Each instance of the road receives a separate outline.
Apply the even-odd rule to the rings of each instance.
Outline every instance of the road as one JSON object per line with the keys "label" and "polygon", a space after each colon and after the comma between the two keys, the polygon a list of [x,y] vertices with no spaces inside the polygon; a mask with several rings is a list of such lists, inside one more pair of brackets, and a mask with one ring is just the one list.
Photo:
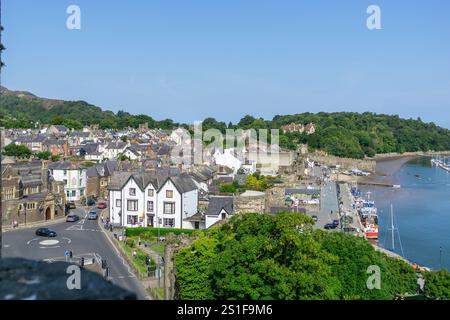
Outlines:
{"label": "road", "polygon": [[[318,220],[315,225],[315,229],[323,229],[324,225],[331,222],[336,219],[339,219],[339,214],[338,216],[339,208],[336,185],[333,181],[328,181],[321,189],[320,206],[320,210],[317,214]],[[330,212],[333,211],[333,214]]]}
{"label": "road", "polygon": [[[82,256],[91,257],[95,256],[100,259],[105,259],[110,270],[110,280],[116,285],[135,293],[138,299],[149,299],[148,295],[140,282],[131,271],[127,263],[120,255],[117,250],[110,242],[107,236],[99,225],[97,220],[88,220],[86,210],[80,207],[71,210],[71,213],[79,215],[81,219],[74,223],[63,222],[52,225],[48,228],[55,230],[58,236],[55,238],[44,238],[35,236],[35,228],[7,232],[3,234],[3,257],[18,257],[32,260],[65,261],[64,252],[70,249],[73,253],[74,257],[78,257]],[[90,211],[98,211],[95,208]]]}

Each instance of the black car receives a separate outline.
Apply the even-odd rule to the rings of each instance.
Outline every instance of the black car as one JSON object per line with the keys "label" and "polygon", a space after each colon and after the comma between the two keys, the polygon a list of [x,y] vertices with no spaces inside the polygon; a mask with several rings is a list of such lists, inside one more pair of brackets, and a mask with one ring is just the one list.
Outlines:
{"label": "black car", "polygon": [[324,227],[324,229],[328,230],[331,229],[336,229],[337,227],[338,226],[332,223],[327,223]]}
{"label": "black car", "polygon": [[339,220],[334,220],[333,219],[332,224],[336,226],[336,227],[339,226]]}
{"label": "black car", "polygon": [[95,205],[95,200],[91,198],[88,198],[86,202],[87,206],[91,206]]}
{"label": "black car", "polygon": [[56,232],[47,228],[38,228],[35,233],[37,236],[48,237],[55,237],[57,236]]}
{"label": "black car", "polygon": [[315,215],[314,214],[311,218],[316,222],[318,221],[318,217]]}
{"label": "black car", "polygon": [[75,222],[81,219],[80,218],[78,215],[70,214],[72,215],[68,215],[66,219],[66,222]]}

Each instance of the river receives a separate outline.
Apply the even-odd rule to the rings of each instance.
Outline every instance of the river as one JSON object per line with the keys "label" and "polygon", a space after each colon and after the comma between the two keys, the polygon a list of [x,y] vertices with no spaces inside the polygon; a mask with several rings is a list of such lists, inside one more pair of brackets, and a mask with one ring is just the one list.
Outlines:
{"label": "river", "polygon": [[372,191],[371,198],[375,201],[378,208],[379,220],[379,245],[392,251],[392,237],[389,229],[391,224],[390,213],[390,206],[393,205],[394,213],[395,236],[394,251],[402,255],[410,261],[432,269],[445,268],[450,269],[450,174],[442,169],[431,166],[430,157],[419,157],[406,162],[401,168],[394,173],[392,178],[401,185],[401,189],[396,189],[381,187],[360,188],[365,192]]}

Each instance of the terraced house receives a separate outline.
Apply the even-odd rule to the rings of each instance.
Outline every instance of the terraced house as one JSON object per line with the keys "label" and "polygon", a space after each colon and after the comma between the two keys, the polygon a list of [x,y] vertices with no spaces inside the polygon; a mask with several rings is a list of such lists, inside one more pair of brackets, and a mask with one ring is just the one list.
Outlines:
{"label": "terraced house", "polygon": [[191,229],[195,228],[195,224],[187,219],[198,213],[198,188],[191,177],[185,173],[179,174],[176,170],[166,169],[162,169],[151,172],[134,173],[130,172],[115,172],[111,180],[109,188],[109,199],[110,221],[116,225],[130,227],[144,226],[168,228]]}

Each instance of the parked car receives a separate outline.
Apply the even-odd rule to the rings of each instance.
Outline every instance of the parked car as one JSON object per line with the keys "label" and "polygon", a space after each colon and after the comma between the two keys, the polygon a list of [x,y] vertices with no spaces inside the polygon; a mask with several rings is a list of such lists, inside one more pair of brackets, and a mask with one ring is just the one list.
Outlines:
{"label": "parked car", "polygon": [[336,226],[336,227],[339,226],[340,223],[339,220],[334,220],[333,219],[332,224]]}
{"label": "parked car", "polygon": [[336,229],[337,227],[335,224],[331,223],[327,223],[326,225],[325,223],[324,229],[328,230],[332,229]]}
{"label": "parked car", "polygon": [[95,220],[99,217],[98,216],[97,212],[93,211],[90,211],[92,212],[89,212],[88,216],[88,220]]}
{"label": "parked car", "polygon": [[88,198],[86,204],[87,202],[87,206],[91,206],[95,205],[95,200],[91,198]]}
{"label": "parked car", "polygon": [[75,222],[81,219],[80,218],[78,215],[72,214],[70,215],[68,215],[66,219],[66,222]]}
{"label": "parked car", "polygon": [[316,222],[318,221],[318,219],[317,215],[313,215],[311,218]]}
{"label": "parked car", "polygon": [[107,207],[106,203],[104,202],[102,202],[98,204],[97,207],[99,209],[106,209]]}
{"label": "parked car", "polygon": [[54,231],[47,228],[38,228],[35,233],[37,236],[48,237],[56,237],[57,235],[58,234]]}
{"label": "parked car", "polygon": [[71,202],[68,202],[69,209],[76,209],[76,205],[74,201],[69,201]]}

